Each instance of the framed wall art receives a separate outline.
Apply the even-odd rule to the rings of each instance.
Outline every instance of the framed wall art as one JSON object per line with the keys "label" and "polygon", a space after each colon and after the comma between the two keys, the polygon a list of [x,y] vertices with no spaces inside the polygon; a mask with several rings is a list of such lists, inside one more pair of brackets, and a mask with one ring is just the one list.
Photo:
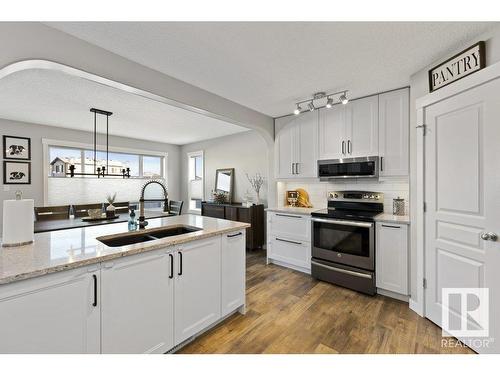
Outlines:
{"label": "framed wall art", "polygon": [[25,160],[31,160],[31,138],[3,135],[3,145],[4,159]]}
{"label": "framed wall art", "polygon": [[31,184],[31,162],[13,161],[9,161],[5,160],[3,163],[3,184]]}

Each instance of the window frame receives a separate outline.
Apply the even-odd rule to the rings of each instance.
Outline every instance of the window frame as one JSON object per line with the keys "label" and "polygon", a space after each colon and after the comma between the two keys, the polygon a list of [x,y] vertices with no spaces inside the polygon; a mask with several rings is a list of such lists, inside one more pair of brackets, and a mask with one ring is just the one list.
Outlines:
{"label": "window frame", "polygon": [[[47,205],[48,199],[48,182],[49,178],[58,178],[49,176],[50,172],[49,167],[50,161],[50,147],[68,148],[80,150],[83,158],[86,150],[93,151],[93,145],[92,144],[69,141],[52,139],[42,138],[43,158],[43,187],[44,205]],[[151,156],[160,157],[162,164],[160,169],[162,177],[165,181],[168,189],[167,167],[168,165],[168,153],[164,152],[154,151],[139,149],[110,146],[108,147],[109,152],[137,155],[139,156],[139,176],[129,177],[136,179],[142,179],[146,180],[151,178],[143,177],[143,156]],[[98,144],[96,147],[97,151],[106,151],[106,145]]]}
{"label": "window frame", "polygon": [[191,181],[190,176],[190,158],[195,157],[201,156],[202,163],[201,170],[202,178],[201,176],[202,184],[202,201],[206,200],[205,199],[205,169],[204,150],[199,150],[197,151],[187,152],[187,162],[188,166],[187,175],[187,205],[189,213],[197,214],[201,214],[201,208],[191,208],[191,196],[190,185]]}

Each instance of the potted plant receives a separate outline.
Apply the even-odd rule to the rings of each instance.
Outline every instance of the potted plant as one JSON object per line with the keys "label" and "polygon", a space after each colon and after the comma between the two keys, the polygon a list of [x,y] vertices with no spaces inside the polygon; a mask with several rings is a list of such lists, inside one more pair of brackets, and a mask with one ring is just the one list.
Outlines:
{"label": "potted plant", "polygon": [[106,217],[109,218],[114,218],[115,216],[115,206],[112,204],[115,202],[116,198],[116,192],[111,196],[112,195],[107,195],[107,198],[106,198],[109,204],[106,208]]}

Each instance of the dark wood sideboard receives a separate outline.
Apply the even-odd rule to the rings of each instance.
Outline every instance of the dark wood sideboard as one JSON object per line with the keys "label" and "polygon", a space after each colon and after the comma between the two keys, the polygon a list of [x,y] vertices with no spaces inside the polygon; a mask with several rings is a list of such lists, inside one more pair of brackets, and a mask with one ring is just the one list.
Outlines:
{"label": "dark wood sideboard", "polygon": [[202,202],[201,212],[202,216],[206,216],[249,223],[252,226],[246,230],[246,247],[249,249],[261,248],[264,243],[264,206],[261,204],[245,207],[240,203],[224,204],[220,204],[208,202]]}

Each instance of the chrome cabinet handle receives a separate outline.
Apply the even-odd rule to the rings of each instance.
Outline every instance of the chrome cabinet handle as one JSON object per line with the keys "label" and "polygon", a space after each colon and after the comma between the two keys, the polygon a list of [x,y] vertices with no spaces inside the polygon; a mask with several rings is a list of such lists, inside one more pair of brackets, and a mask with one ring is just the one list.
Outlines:
{"label": "chrome cabinet handle", "polygon": [[183,256],[182,252],[177,253],[179,254],[179,268],[178,275],[181,276],[183,272]]}
{"label": "chrome cabinet handle", "polygon": [[490,232],[482,232],[480,236],[482,240],[489,241],[497,242],[498,236],[496,233]]}
{"label": "chrome cabinet handle", "polygon": [[242,232],[238,232],[240,233],[232,234],[227,235],[228,238],[231,238],[236,237],[242,235]]}
{"label": "chrome cabinet handle", "polygon": [[94,299],[92,305],[93,307],[97,306],[97,277],[94,273],[94,275],[92,275],[93,279],[93,287]]}
{"label": "chrome cabinet handle", "polygon": [[303,243],[299,242],[288,240],[283,239],[276,237],[277,242],[278,241],[290,243],[298,245],[303,245],[301,244]]}
{"label": "chrome cabinet handle", "polygon": [[352,152],[351,142],[349,139],[347,142],[347,151],[350,155]]}
{"label": "chrome cabinet handle", "polygon": [[295,169],[297,176],[299,173],[299,163],[295,163]]}
{"label": "chrome cabinet handle", "polygon": [[291,163],[291,174],[294,174],[294,163]]}
{"label": "chrome cabinet handle", "polygon": [[354,276],[359,277],[370,279],[372,279],[372,277],[370,274],[366,274],[348,270],[340,268],[328,266],[314,261],[311,261],[311,265],[312,264],[316,266],[321,267],[332,270],[338,272]]}
{"label": "chrome cabinet handle", "polygon": [[384,157],[380,157],[380,170],[383,171],[383,161]]}
{"label": "chrome cabinet handle", "polygon": [[169,277],[171,280],[174,276],[173,274],[174,272],[174,258],[172,254],[168,254],[170,259],[170,273]]}
{"label": "chrome cabinet handle", "polygon": [[275,215],[278,216],[286,217],[295,218],[299,218],[300,220],[301,216],[297,216],[293,215],[285,214],[276,213]]}
{"label": "chrome cabinet handle", "polygon": [[400,226],[396,226],[392,225],[381,224],[382,227],[393,228],[399,229],[401,228]]}
{"label": "chrome cabinet handle", "polygon": [[343,139],[342,144],[341,148],[342,146],[342,154],[346,155],[345,154],[345,142]]}

